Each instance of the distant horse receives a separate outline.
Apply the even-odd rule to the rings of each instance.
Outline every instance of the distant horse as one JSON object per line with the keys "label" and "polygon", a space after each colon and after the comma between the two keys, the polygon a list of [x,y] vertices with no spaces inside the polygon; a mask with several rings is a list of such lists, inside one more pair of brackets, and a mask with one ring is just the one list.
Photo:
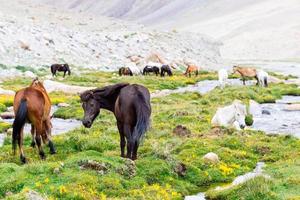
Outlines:
{"label": "distant horse", "polygon": [[149,75],[149,73],[154,73],[157,77],[159,74],[159,68],[155,66],[149,66],[147,65],[143,70],[143,75]]}
{"label": "distant horse", "polygon": [[165,75],[166,72],[168,75],[168,76],[172,76],[172,71],[170,66],[168,65],[163,65],[161,68],[161,77],[164,77]]}
{"label": "distant horse", "polygon": [[268,87],[268,77],[269,77],[268,73],[262,70],[258,70],[257,72],[257,76],[259,83],[260,86],[264,87]]}
{"label": "distant horse", "polygon": [[18,142],[20,153],[20,158],[23,164],[27,162],[23,149],[23,129],[26,122],[31,123],[32,142],[32,146],[35,146],[35,142],[37,145],[39,150],[39,154],[42,159],[45,159],[45,154],[42,148],[42,141],[49,146],[51,154],[57,153],[56,152],[53,142],[51,140],[51,129],[52,127],[50,119],[51,102],[49,97],[42,83],[35,79],[29,87],[19,90],[16,94],[14,100],[14,105],[15,119],[13,125],[12,143],[14,152],[15,155],[16,150],[16,146]]}
{"label": "distant horse", "polygon": [[188,76],[191,77],[191,73],[193,73],[194,72],[196,77],[197,75],[198,77],[199,71],[198,67],[193,65],[189,65],[187,68],[185,73],[183,74],[186,76],[190,75]]}
{"label": "distant horse", "polygon": [[137,152],[140,140],[148,129],[151,113],[150,94],[147,88],[136,84],[130,85],[126,83],[121,83],[101,88],[86,91],[80,95],[84,112],[83,125],[88,128],[91,127],[95,119],[99,114],[101,109],[105,109],[113,112],[116,118],[118,130],[119,130],[120,138],[121,156],[125,158],[125,153],[124,149],[127,141],[127,157],[133,160],[137,159]]}
{"label": "distant horse", "polygon": [[211,123],[216,126],[223,126],[227,127],[230,126],[234,126],[236,129],[241,130],[239,129],[244,129],[246,125],[245,122],[245,118],[247,114],[246,106],[242,104],[242,102],[238,100],[235,100],[231,105],[221,108],[218,109],[216,113],[212,119]]}
{"label": "distant horse", "polygon": [[246,80],[246,77],[251,78],[255,78],[257,81],[257,86],[259,82],[257,76],[257,72],[255,68],[245,67],[234,66],[233,69],[233,73],[237,73],[241,75],[242,77],[243,83],[245,86],[246,82],[245,84]]}
{"label": "distant horse", "polygon": [[129,67],[121,67],[119,70],[119,76],[123,76],[121,75],[128,76],[133,76],[133,74]]}
{"label": "distant horse", "polygon": [[226,69],[220,69],[218,72],[219,83],[221,88],[223,89],[225,86],[228,80],[228,73]]}
{"label": "distant horse", "polygon": [[65,77],[66,73],[68,72],[69,77],[71,75],[71,71],[69,65],[67,64],[54,64],[52,65],[51,66],[51,71],[53,76],[57,76],[56,73],[57,71],[61,72],[65,72],[64,73],[63,77]]}

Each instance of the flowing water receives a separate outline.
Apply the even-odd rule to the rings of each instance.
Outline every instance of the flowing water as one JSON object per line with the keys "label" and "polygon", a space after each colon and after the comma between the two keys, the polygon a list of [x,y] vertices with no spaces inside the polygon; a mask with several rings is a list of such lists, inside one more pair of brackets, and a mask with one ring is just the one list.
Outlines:
{"label": "flowing water", "polygon": [[[258,162],[254,170],[243,175],[236,177],[231,184],[224,186],[219,186],[214,189],[215,190],[225,190],[230,188],[244,183],[247,181],[259,176],[263,176],[267,178],[269,178],[269,176],[263,174],[263,168],[265,165],[266,164],[262,162]],[[185,200],[205,200],[205,192],[201,192],[196,195],[188,196],[185,197]]]}
{"label": "flowing water", "polygon": [[292,111],[285,109],[288,104],[296,103],[300,103],[300,96],[285,96],[280,100],[279,100],[274,103],[260,104],[261,110],[269,111],[270,115],[260,114],[262,113],[257,113],[253,116],[254,122],[252,126],[253,129],[263,131],[268,134],[285,134],[292,135],[300,139],[300,110]]}

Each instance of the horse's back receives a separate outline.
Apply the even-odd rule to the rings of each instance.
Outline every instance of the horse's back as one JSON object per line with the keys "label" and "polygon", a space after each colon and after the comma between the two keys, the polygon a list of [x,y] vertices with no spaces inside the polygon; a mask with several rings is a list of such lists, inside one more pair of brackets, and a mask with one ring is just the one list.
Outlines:
{"label": "horse's back", "polygon": [[135,84],[133,84],[125,87],[121,89],[118,99],[118,105],[116,105],[116,111],[117,109],[116,117],[120,119],[121,121],[125,121],[128,123],[135,123],[137,119],[137,111],[140,109],[151,112],[150,97],[150,93],[148,89],[143,86]]}
{"label": "horse's back", "polygon": [[14,103],[14,112],[16,113],[22,100],[26,100],[29,114],[30,113],[34,113],[34,115],[44,117],[42,118],[46,118],[50,115],[51,105],[50,100],[47,94],[44,94],[41,90],[31,87],[27,87],[17,92],[15,96]]}

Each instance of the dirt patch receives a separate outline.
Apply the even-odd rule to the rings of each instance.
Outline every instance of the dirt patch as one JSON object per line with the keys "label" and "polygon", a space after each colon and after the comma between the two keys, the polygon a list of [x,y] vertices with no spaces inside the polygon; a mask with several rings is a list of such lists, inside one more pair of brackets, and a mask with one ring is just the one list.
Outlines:
{"label": "dirt patch", "polygon": [[186,127],[182,125],[180,125],[176,126],[173,130],[173,134],[177,136],[184,137],[190,137],[191,135],[191,131]]}

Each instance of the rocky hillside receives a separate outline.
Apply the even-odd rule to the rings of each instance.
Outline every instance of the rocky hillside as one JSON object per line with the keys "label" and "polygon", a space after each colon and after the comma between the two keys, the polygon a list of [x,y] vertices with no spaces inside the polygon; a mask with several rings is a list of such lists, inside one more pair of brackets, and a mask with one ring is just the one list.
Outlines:
{"label": "rocky hillside", "polygon": [[34,1],[54,6],[79,12],[92,13],[99,16],[108,16],[138,22],[162,30],[172,30],[174,29],[191,32],[202,33],[222,41],[224,45],[221,50],[222,56],[229,59],[238,60],[299,60],[300,50],[300,4],[298,0],[245,0],[241,1],[231,0],[148,0],[139,1],[135,0],[112,0],[108,1],[104,0],[36,0]]}
{"label": "rocky hillside", "polygon": [[214,66],[219,63],[220,59],[219,49],[220,43],[214,40],[200,34],[195,34],[172,31],[154,31],[132,22],[126,22],[101,16],[89,15],[85,13],[76,13],[73,11],[67,11],[42,5],[17,0],[7,1],[0,0],[0,63],[5,65],[16,66],[16,65],[37,66],[49,65],[55,63],[67,62],[72,65],[93,68],[98,68],[110,70],[114,70],[129,62],[127,57],[133,55],[138,55],[145,57],[154,52],[159,54],[168,62],[190,60],[202,66]]}

